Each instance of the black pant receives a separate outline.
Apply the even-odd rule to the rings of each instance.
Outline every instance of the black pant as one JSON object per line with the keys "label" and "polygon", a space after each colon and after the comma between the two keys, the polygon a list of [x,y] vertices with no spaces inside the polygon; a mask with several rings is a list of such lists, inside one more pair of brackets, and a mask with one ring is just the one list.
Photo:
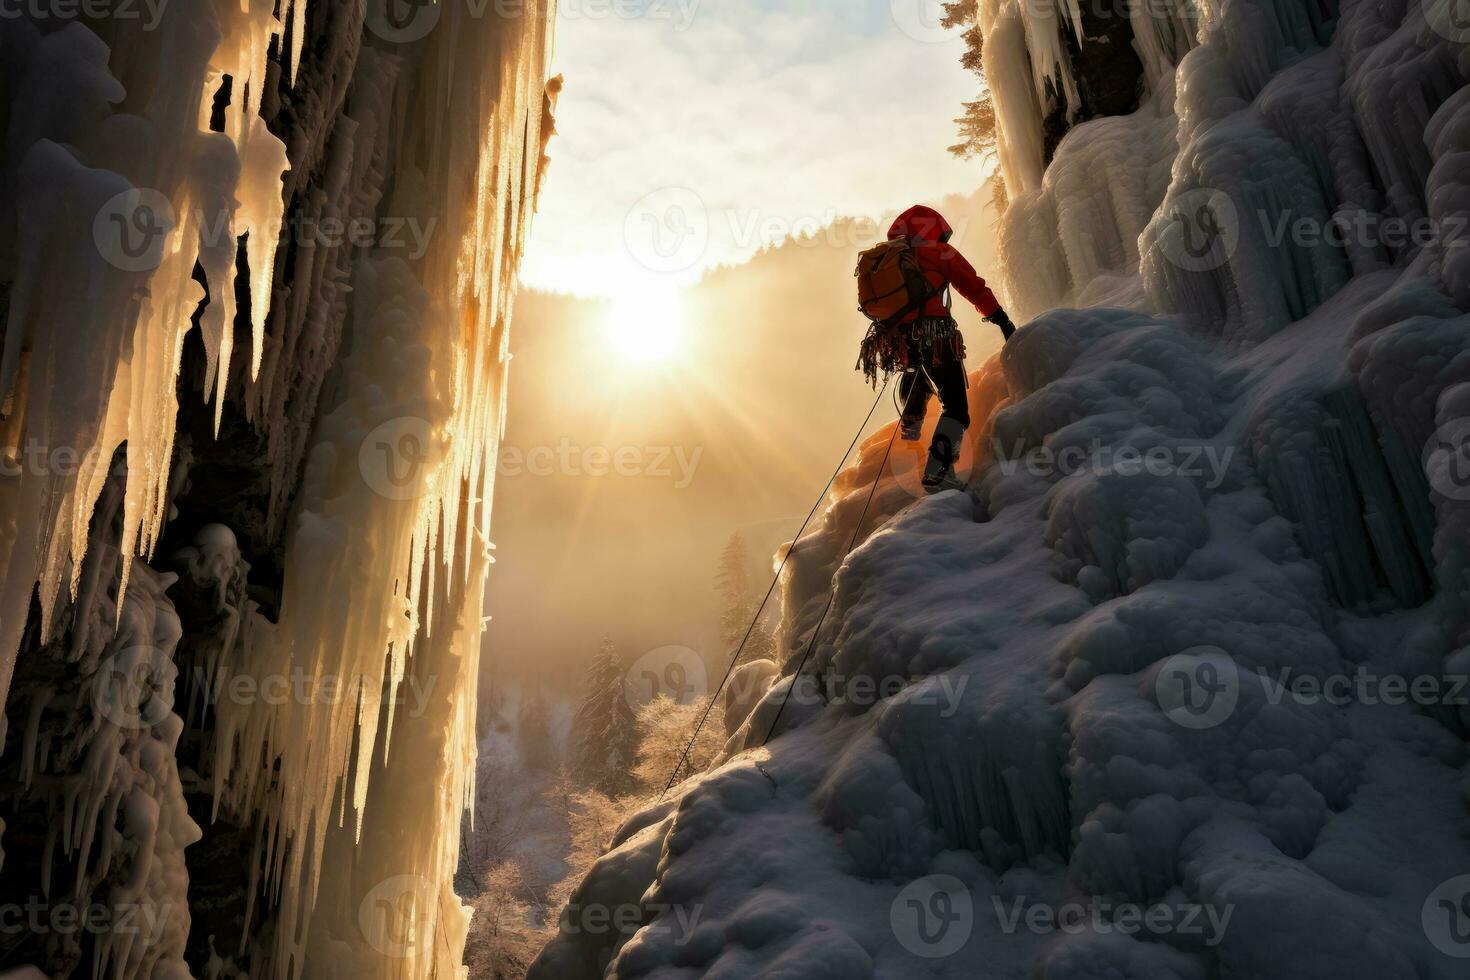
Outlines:
{"label": "black pant", "polygon": [[902,417],[905,422],[923,421],[931,396],[937,392],[945,417],[953,419],[961,433],[970,426],[967,391],[967,380],[963,360],[945,358],[940,363],[908,368],[901,376],[898,391],[902,409]]}

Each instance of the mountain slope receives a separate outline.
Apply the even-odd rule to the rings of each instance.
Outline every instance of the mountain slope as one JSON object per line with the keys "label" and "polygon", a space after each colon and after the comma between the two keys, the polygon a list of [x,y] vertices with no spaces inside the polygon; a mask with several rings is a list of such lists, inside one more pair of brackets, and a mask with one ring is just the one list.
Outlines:
{"label": "mountain slope", "polygon": [[[1068,22],[1001,0],[980,3],[1011,203],[1001,233],[1012,306],[1036,316],[972,383],[971,490],[915,500],[909,456],[881,465],[891,432],[877,434],[838,486],[818,534],[800,545],[784,586],[783,674],[732,741],[725,762],[630,822],[584,884],[532,977],[1458,977],[1470,952],[1470,819],[1465,745],[1470,634],[1466,446],[1470,405],[1470,265],[1466,243],[1470,55],[1438,4],[1186,3],[1131,25],[1146,73],[1140,109],[1073,127],[1043,170],[1039,115],[1073,71],[1068,47],[1048,39]],[[762,747],[831,587],[836,599],[773,741]],[[879,491],[858,549],[841,557],[874,478]],[[635,909],[625,928],[587,928],[588,909]],[[1023,76],[1003,69],[1024,55],[1038,68]],[[1391,242],[1380,233],[1400,225],[1423,233]],[[1333,216],[1358,229],[1330,238]]]}

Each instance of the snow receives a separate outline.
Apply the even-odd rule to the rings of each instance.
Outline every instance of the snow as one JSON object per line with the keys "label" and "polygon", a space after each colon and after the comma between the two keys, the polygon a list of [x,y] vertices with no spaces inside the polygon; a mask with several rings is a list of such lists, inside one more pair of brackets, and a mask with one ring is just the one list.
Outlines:
{"label": "snow", "polygon": [[[1451,688],[1470,662],[1470,520],[1463,457],[1470,388],[1465,242],[1469,56],[1411,4],[1192,3],[1132,12],[1148,90],[1137,113],[1077,125],[1042,169],[1039,77],[1066,70],[1053,9],[982,0],[980,14],[1010,206],[1000,227],[1008,303],[1032,320],[971,379],[972,428],[961,464],[971,489],[918,500],[902,466],[878,467],[891,431],[876,433],[836,484],[822,525],[797,549],[783,584],[783,672],[732,736],[723,759],[661,806],[634,817],[583,885],[583,898],[640,896],[646,920],[630,931],[564,932],[544,950],[531,978],[718,976],[969,977],[1463,977],[1463,962],[1433,915],[1470,863],[1466,710]],[[1428,236],[1395,243],[1358,229],[1341,241],[1274,231],[1283,219],[1319,229],[1365,214],[1377,222],[1433,218]],[[875,517],[850,556],[841,553],[873,480]],[[835,599],[803,678],[791,677],[832,588]],[[677,913],[700,919],[692,934],[676,929]],[[775,739],[762,744],[788,690]]]}

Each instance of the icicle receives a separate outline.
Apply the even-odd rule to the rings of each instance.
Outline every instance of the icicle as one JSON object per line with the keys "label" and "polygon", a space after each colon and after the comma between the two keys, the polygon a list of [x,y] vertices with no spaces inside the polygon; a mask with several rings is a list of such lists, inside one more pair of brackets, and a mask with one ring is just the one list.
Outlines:
{"label": "icicle", "polygon": [[291,83],[294,87],[298,77],[305,42],[306,26],[306,16],[308,0],[290,0],[293,17],[291,25],[292,48],[290,56]]}

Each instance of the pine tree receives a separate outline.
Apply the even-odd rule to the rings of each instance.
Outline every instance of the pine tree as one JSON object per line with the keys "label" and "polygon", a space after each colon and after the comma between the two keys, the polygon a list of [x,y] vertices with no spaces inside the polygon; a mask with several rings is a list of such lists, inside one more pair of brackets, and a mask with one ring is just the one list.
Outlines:
{"label": "pine tree", "polygon": [[549,710],[539,688],[529,688],[523,693],[519,711],[518,732],[523,762],[529,770],[548,771],[554,768],[556,751],[552,739]]}
{"label": "pine tree", "polygon": [[610,639],[605,638],[601,650],[587,670],[583,701],[573,721],[572,773],[581,784],[593,787],[610,796],[620,795],[632,789],[631,773],[637,751],[639,734],[636,716],[625,695],[623,665]]}
{"label": "pine tree", "polygon": [[[743,639],[745,646],[740,658],[742,662],[771,657],[773,648],[770,637],[759,624],[751,631],[750,625],[759,605],[759,599],[750,589],[748,547],[744,536],[737,532],[732,534],[720,557],[715,578],[715,588],[723,605],[719,625],[719,634],[728,656],[733,656]],[[747,629],[751,633],[746,641]]]}
{"label": "pine tree", "polygon": [[[984,35],[978,20],[978,0],[957,0],[944,3],[943,27],[964,29],[965,52],[961,57],[961,65],[975,74],[980,82],[980,93],[975,100],[962,103],[964,112],[954,120],[959,129],[960,141],[948,147],[950,154],[965,160],[977,158],[988,161],[994,158],[997,152],[996,114],[984,69]],[[1005,189],[998,167],[988,179],[996,205],[1003,209],[1005,205]]]}
{"label": "pine tree", "polygon": [[752,610],[750,606],[748,570],[748,547],[742,534],[735,532],[729,539],[720,557],[715,578],[716,589],[722,602],[722,610],[719,627],[721,640],[725,647],[732,652],[740,642],[747,628]]}

